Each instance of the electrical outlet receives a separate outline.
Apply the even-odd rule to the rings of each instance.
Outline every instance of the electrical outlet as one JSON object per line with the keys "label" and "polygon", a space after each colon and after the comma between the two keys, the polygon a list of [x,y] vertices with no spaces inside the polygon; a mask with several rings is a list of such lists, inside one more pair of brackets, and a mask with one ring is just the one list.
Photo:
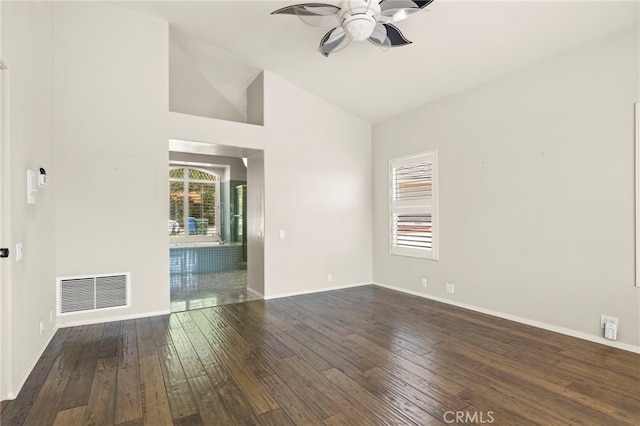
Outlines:
{"label": "electrical outlet", "polygon": [[601,315],[600,322],[600,326],[603,330],[605,328],[607,323],[611,323],[616,325],[617,327],[618,323],[618,318],[616,317],[609,316],[605,315]]}
{"label": "electrical outlet", "polygon": [[44,332],[44,330],[43,321],[40,321],[39,323],[40,335],[42,336]]}
{"label": "electrical outlet", "polygon": [[49,315],[49,319],[51,324],[53,321],[53,313],[50,309]]}
{"label": "electrical outlet", "polygon": [[330,272],[327,276],[327,282],[332,282],[333,280],[333,276]]}
{"label": "electrical outlet", "polygon": [[446,293],[453,294],[454,294],[454,284],[448,283],[447,282],[445,286],[446,289]]}
{"label": "electrical outlet", "polygon": [[604,336],[606,339],[613,340],[617,340],[617,330],[618,326],[617,323],[609,322],[605,324],[605,331]]}
{"label": "electrical outlet", "polygon": [[422,278],[421,281],[421,285],[423,288],[427,288],[427,280],[426,278]]}

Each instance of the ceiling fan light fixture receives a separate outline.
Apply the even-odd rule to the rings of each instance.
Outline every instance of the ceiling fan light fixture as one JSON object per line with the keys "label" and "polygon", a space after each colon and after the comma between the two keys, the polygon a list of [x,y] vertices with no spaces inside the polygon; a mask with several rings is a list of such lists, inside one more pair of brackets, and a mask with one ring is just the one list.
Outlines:
{"label": "ceiling fan light fixture", "polygon": [[362,41],[367,40],[373,44],[385,50],[391,47],[407,45],[411,43],[393,23],[403,20],[431,4],[435,0],[340,0],[338,6],[322,3],[306,3],[288,6],[276,10],[271,14],[282,14],[295,15],[308,25],[321,28],[332,28],[324,36],[320,42],[319,51],[325,57],[344,48],[352,41]]}
{"label": "ceiling fan light fixture", "polygon": [[371,16],[363,14],[359,14],[357,15],[352,15],[346,18],[342,25],[345,32],[353,41],[363,41],[370,37],[376,25],[376,19]]}

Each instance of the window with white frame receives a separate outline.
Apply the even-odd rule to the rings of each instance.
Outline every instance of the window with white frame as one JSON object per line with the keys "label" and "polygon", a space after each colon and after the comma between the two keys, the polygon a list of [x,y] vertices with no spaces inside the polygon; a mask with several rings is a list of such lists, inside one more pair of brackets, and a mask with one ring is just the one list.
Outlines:
{"label": "window with white frame", "polygon": [[437,201],[437,150],[390,160],[389,165],[390,199],[390,254],[425,258],[438,260],[438,243],[437,222],[438,218]]}
{"label": "window with white frame", "polygon": [[219,181],[218,176],[204,169],[191,167],[169,167],[169,226],[168,230],[172,241],[176,242],[180,240],[209,240],[218,235],[219,201]]}

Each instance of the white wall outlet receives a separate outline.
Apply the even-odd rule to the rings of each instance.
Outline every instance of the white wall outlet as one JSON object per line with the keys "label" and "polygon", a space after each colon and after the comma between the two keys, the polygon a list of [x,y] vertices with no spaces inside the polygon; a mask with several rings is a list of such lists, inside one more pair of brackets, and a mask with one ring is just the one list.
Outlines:
{"label": "white wall outlet", "polygon": [[448,283],[445,284],[446,293],[453,294],[454,294],[454,284]]}
{"label": "white wall outlet", "polygon": [[604,336],[606,339],[613,340],[617,340],[617,330],[618,326],[617,323],[609,322],[605,324],[605,329]]}
{"label": "white wall outlet", "polygon": [[333,276],[330,272],[327,276],[327,282],[332,282],[333,280]]}
{"label": "white wall outlet", "polygon": [[618,323],[618,318],[616,317],[609,316],[605,315],[601,315],[600,322],[600,326],[603,330],[605,328],[607,323],[611,323],[616,325],[617,327]]}
{"label": "white wall outlet", "polygon": [[285,239],[285,230],[280,230],[279,233],[279,238],[281,239]]}
{"label": "white wall outlet", "polygon": [[427,288],[427,280],[426,278],[422,278],[421,281],[421,285],[423,288]]}
{"label": "white wall outlet", "polygon": [[15,259],[17,261],[21,261],[23,258],[23,245],[22,243],[18,243],[16,244]]}
{"label": "white wall outlet", "polygon": [[44,332],[44,328],[43,321],[40,321],[39,324],[40,335],[42,336]]}
{"label": "white wall outlet", "polygon": [[49,319],[51,324],[53,321],[53,313],[50,309],[49,315]]}

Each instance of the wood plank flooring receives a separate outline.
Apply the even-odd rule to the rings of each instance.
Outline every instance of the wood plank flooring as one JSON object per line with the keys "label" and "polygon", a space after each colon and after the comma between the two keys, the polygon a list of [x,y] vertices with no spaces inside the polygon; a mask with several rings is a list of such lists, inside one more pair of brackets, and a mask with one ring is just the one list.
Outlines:
{"label": "wood plank flooring", "polygon": [[15,400],[2,403],[1,425],[18,425],[370,425],[492,424],[501,425],[640,425],[640,355],[592,343],[373,286],[355,288],[280,299],[221,306],[157,317],[62,329],[58,331]]}

